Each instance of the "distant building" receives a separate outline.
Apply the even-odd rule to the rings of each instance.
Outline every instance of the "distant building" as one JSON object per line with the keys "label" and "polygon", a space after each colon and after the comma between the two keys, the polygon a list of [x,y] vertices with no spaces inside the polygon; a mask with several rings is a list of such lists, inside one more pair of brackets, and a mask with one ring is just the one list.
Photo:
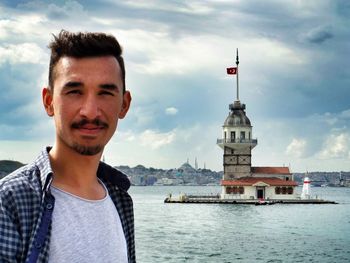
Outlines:
{"label": "distant building", "polygon": [[191,166],[187,161],[186,163],[182,164],[178,169],[178,170],[181,174],[185,173],[186,174],[197,174],[197,173],[196,169]]}
{"label": "distant building", "polygon": [[239,98],[238,73],[238,51],[237,54],[236,67],[237,81],[237,97],[233,104],[229,105],[230,112],[223,125],[222,138],[218,139],[217,143],[223,150],[223,162],[224,174],[221,182],[222,190],[221,199],[230,199],[234,198],[241,199],[295,199],[296,195],[295,188],[297,184],[293,179],[290,171],[288,167],[251,167],[252,150],[258,143],[257,139],[253,139],[252,126],[250,121],[246,114],[245,110],[246,106],[240,102]]}

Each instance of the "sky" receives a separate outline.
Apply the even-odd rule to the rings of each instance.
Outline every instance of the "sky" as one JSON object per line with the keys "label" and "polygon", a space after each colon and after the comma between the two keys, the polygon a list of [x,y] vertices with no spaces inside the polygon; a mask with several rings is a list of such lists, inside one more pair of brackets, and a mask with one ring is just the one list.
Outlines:
{"label": "sky", "polygon": [[229,112],[228,105],[236,99],[235,76],[226,74],[226,67],[235,66],[235,52],[238,47],[240,60],[239,69],[240,101],[246,104],[246,112],[253,126],[253,138],[258,138],[258,145],[252,150],[252,166],[289,166],[292,172],[321,171],[350,171],[350,1],[331,0],[285,0],[281,1],[273,0],[202,0],[184,1],[138,0],[126,1],[104,0],[64,0],[30,1],[0,0],[0,159],[16,160],[26,163],[33,161],[44,146],[54,144],[55,131],[52,119],[46,115],[41,100],[41,89],[47,85],[49,55],[48,44],[60,30],[105,32],[114,35],[122,45],[126,67],[126,85],[133,95],[132,104],[127,117],[118,123],[118,130],[104,151],[105,161],[112,165],[143,166],[168,169],[178,167],[188,160],[191,165],[197,157],[199,167],[222,171],[222,150],[216,144],[216,140],[222,136],[222,126]]}

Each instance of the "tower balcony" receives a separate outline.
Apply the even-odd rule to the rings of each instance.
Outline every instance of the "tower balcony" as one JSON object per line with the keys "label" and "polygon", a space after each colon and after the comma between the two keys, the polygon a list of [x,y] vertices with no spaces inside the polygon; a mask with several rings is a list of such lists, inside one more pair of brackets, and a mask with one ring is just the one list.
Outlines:
{"label": "tower balcony", "polygon": [[229,139],[217,139],[217,145],[224,149],[224,147],[235,148],[240,148],[249,146],[252,148],[254,148],[257,144],[258,140],[256,139],[243,139],[239,138],[233,139],[227,138]]}

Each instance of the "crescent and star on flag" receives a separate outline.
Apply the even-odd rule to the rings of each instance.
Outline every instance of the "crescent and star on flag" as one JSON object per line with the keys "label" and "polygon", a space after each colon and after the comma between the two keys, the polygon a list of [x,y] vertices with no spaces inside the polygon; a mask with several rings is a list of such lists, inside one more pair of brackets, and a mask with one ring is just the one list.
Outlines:
{"label": "crescent and star on flag", "polygon": [[227,68],[227,74],[232,75],[238,74],[237,73],[237,68],[235,67],[229,67],[231,68]]}
{"label": "crescent and star on flag", "polygon": [[227,74],[230,75],[236,75],[237,79],[237,101],[239,101],[239,94],[238,77],[238,66],[239,62],[238,51],[238,47],[236,50],[236,67],[231,67],[227,68]]}
{"label": "crescent and star on flag", "polygon": [[239,60],[238,53],[238,49],[237,47],[236,60],[236,67],[231,67],[227,68],[227,74],[232,75],[234,75],[238,73],[238,68]]}

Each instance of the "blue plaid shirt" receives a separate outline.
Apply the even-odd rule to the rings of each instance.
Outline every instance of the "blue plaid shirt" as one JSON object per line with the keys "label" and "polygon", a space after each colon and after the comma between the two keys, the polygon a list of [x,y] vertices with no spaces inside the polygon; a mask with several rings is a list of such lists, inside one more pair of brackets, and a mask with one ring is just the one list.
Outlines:
{"label": "blue plaid shirt", "polygon": [[[4,178],[0,180],[0,262],[27,262],[29,254],[32,248],[34,237],[37,233],[43,211],[43,202],[45,195],[49,192],[53,173],[50,164],[48,153],[49,147],[41,152],[36,161],[17,170]],[[97,173],[98,176],[106,186],[119,214],[127,244],[128,258],[129,263],[136,263],[135,254],[134,231],[134,222],[133,205],[131,197],[127,193],[130,183],[126,175],[100,161]],[[44,244],[39,255],[38,262],[49,262],[49,250],[51,230],[51,225]]]}

